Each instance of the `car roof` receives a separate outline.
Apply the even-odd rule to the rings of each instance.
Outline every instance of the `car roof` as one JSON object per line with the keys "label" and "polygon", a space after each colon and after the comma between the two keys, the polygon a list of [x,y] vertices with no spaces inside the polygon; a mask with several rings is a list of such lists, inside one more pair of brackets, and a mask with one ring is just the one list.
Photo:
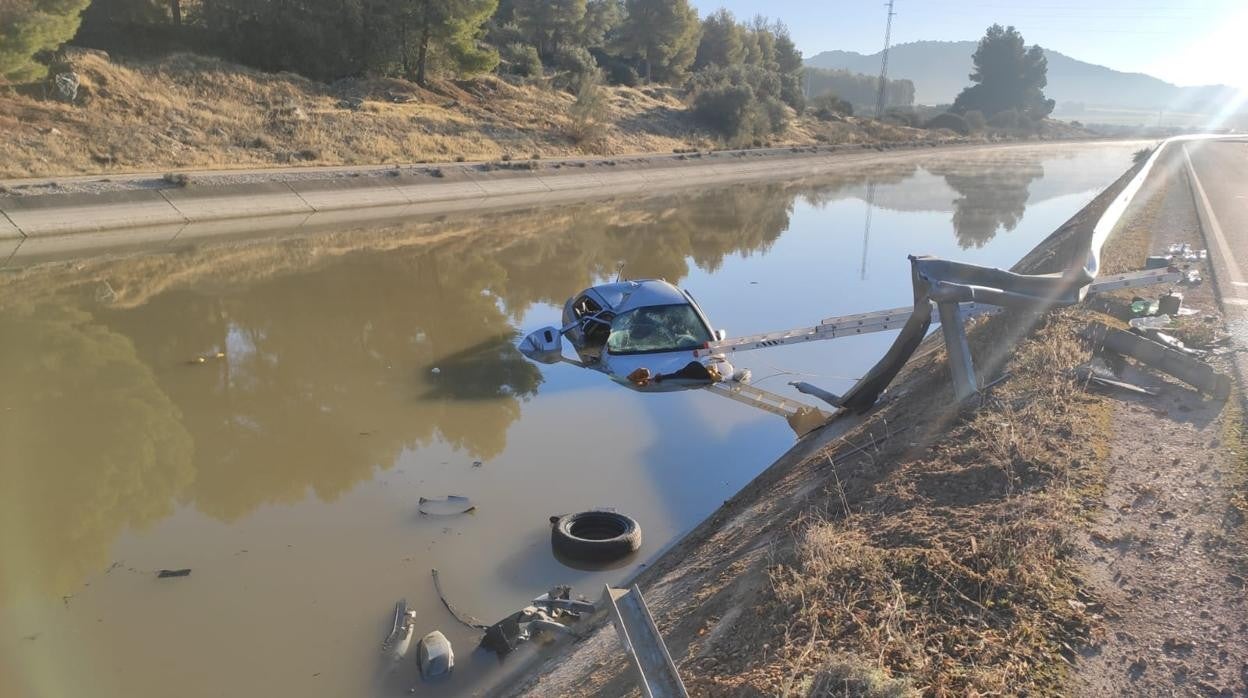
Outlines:
{"label": "car roof", "polygon": [[593,292],[604,304],[606,308],[617,314],[642,307],[682,304],[689,305],[690,301],[681,290],[666,281],[658,279],[642,279],[616,282],[598,285],[588,290]]}

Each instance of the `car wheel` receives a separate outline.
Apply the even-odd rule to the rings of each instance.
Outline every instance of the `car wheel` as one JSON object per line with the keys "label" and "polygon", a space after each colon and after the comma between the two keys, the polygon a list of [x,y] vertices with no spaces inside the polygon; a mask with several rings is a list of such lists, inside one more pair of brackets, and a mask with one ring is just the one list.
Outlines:
{"label": "car wheel", "polygon": [[642,542],[642,531],[636,519],[611,511],[587,511],[551,518],[552,530],[552,546],[557,554],[572,560],[595,562],[609,562],[626,556],[638,550]]}

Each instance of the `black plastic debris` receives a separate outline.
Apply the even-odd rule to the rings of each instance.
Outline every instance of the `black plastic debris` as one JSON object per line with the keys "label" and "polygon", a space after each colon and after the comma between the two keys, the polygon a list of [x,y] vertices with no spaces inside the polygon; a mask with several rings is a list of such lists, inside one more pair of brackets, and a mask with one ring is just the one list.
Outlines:
{"label": "black plastic debris", "polygon": [[564,634],[579,637],[568,625],[593,614],[597,607],[589,602],[573,598],[571,586],[561,585],[532,600],[531,605],[511,614],[487,628],[480,643],[481,647],[494,652],[501,659],[525,642],[533,639],[542,633],[557,635]]}
{"label": "black plastic debris", "polygon": [[162,569],[158,571],[157,578],[177,578],[190,576],[192,570],[189,568],[183,568],[181,569]]}

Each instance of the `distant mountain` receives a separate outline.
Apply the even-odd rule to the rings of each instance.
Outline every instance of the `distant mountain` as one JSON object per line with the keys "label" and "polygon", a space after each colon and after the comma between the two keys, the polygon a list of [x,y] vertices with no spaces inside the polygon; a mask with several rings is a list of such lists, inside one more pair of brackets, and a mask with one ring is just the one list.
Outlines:
{"label": "distant mountain", "polygon": [[[1228,101],[1237,90],[1224,86],[1179,87],[1149,75],[1123,72],[1077,60],[1056,51],[1045,49],[1048,65],[1048,86],[1045,94],[1057,101],[1060,111],[1065,103],[1081,103],[1086,106],[1129,109],[1207,112]],[[920,41],[893,46],[889,55],[889,78],[913,80],[915,87],[915,102],[919,104],[948,104],[968,84],[977,43],[973,41],[942,42],[938,41]],[[857,73],[878,74],[881,57],[879,53],[868,55],[845,51],[826,51],[806,59],[806,66],[846,70]]]}

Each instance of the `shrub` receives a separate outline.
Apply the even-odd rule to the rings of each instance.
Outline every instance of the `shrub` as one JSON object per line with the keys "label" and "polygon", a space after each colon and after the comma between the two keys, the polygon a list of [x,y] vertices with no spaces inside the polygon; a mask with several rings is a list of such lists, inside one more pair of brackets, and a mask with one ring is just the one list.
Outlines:
{"label": "shrub", "polygon": [[941,129],[945,129],[953,131],[961,135],[966,135],[970,130],[968,125],[964,117],[954,113],[948,112],[937,115],[929,120],[923,127],[930,130]]}
{"label": "shrub", "polygon": [[162,179],[167,183],[184,188],[189,186],[192,182],[192,178],[188,175],[184,173],[165,173]]}
{"label": "shrub", "polygon": [[509,43],[503,47],[500,53],[502,64],[507,66],[507,73],[524,77],[533,77],[543,75],[543,70],[540,55],[534,46],[518,43]]}
{"label": "shrub", "polygon": [[962,115],[965,122],[969,130],[973,132],[983,131],[986,126],[986,120],[982,111],[976,110],[969,110]]}
{"label": "shrub", "polygon": [[554,64],[559,71],[558,88],[576,90],[583,75],[598,71],[598,64],[594,57],[587,49],[577,46],[562,49],[555,57]]}
{"label": "shrub", "polygon": [[693,116],[701,124],[711,130],[727,138],[738,138],[752,135],[757,121],[756,103],[753,90],[747,85],[721,84],[698,91],[693,103]]}
{"label": "shrub", "polygon": [[1008,130],[1017,129],[1020,125],[1020,115],[1018,111],[1013,109],[1009,109],[993,114],[988,120],[988,124],[995,128]]}
{"label": "shrub", "polygon": [[789,125],[788,109],[782,101],[775,97],[767,97],[759,101],[760,105],[766,116],[770,132],[775,133],[783,132]]}
{"label": "shrub", "polygon": [[915,128],[920,127],[921,123],[920,117],[912,110],[905,108],[895,107],[887,110],[881,120],[899,125]]}
{"label": "shrub", "polygon": [[832,93],[828,93],[815,98],[811,101],[810,108],[816,118],[826,121],[834,120],[840,116],[852,116],[853,108],[849,102]]}

